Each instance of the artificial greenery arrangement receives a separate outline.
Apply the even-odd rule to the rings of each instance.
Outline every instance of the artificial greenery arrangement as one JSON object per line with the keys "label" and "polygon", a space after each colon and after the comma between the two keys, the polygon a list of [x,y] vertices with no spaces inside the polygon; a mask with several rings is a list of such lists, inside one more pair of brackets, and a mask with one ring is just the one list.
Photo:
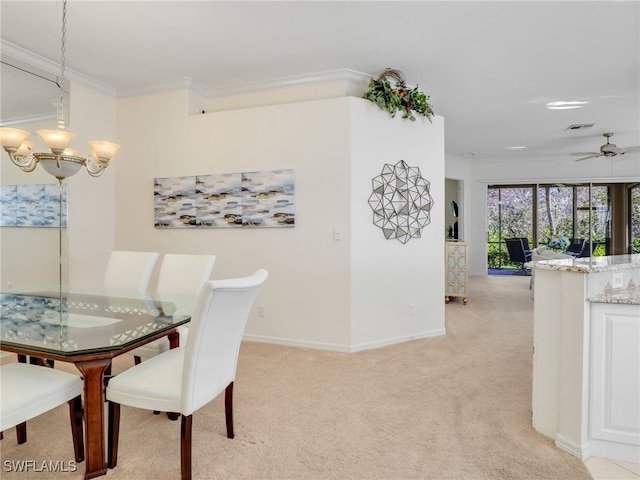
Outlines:
{"label": "artificial greenery arrangement", "polygon": [[[376,78],[372,78],[369,84],[369,89],[363,96],[363,98],[371,101],[378,105],[381,109],[387,110],[393,118],[399,110],[404,113],[402,117],[415,122],[416,118],[413,113],[426,117],[430,122],[434,114],[431,106],[429,102],[430,97],[420,90],[417,85],[411,89],[407,87],[402,73],[397,70],[387,69]],[[393,84],[390,79],[393,79]]]}

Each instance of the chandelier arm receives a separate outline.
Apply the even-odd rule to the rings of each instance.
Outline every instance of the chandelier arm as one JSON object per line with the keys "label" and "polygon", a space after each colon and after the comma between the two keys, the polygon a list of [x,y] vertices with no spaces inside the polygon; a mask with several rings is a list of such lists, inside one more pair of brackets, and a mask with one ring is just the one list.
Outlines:
{"label": "chandelier arm", "polygon": [[98,163],[87,160],[85,164],[86,169],[89,174],[93,177],[97,177],[101,175],[102,175],[108,164]]}
{"label": "chandelier arm", "polygon": [[38,164],[38,160],[31,155],[24,157],[18,157],[9,152],[9,156],[13,163],[25,172],[32,172],[36,168]]}

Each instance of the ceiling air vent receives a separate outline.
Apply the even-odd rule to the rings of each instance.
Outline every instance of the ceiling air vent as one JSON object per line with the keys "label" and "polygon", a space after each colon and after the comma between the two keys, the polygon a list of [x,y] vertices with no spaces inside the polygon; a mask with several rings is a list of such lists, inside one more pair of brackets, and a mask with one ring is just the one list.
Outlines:
{"label": "ceiling air vent", "polygon": [[596,124],[592,123],[586,123],[584,124],[573,124],[567,127],[566,130],[577,130],[589,128],[594,126]]}

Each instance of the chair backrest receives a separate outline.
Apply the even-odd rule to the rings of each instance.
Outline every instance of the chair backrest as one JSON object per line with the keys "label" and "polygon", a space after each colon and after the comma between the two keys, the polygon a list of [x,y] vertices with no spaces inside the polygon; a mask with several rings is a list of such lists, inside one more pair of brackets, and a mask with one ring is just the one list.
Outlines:
{"label": "chair backrest", "polygon": [[169,253],[164,255],[161,263],[156,290],[159,293],[169,293],[189,295],[197,295],[205,281],[209,280],[215,264],[216,259],[216,255],[211,255],[173,254]]}
{"label": "chair backrest", "polygon": [[120,290],[142,292],[147,292],[150,279],[160,253],[154,252],[120,251],[113,251],[110,256],[107,266],[102,287],[109,290]]}
{"label": "chair backrest", "polygon": [[596,241],[590,242],[589,240],[585,240],[581,247],[581,248],[578,254],[578,258],[584,258],[591,257],[591,256],[593,252],[596,248],[598,244]]}
{"label": "chair backrest", "polygon": [[582,250],[586,241],[585,239],[571,239],[570,243],[566,250],[566,252],[570,254],[572,253],[578,255]]}
{"label": "chair backrest", "polygon": [[182,380],[182,415],[189,415],[215,398],[235,379],[238,355],[244,328],[254,301],[262,285],[268,277],[268,271],[261,269],[250,276],[244,278],[208,281],[204,283],[200,291],[189,327],[189,332],[185,349]]}
{"label": "chair backrest", "polygon": [[510,260],[514,262],[518,262],[523,263],[529,260],[525,251],[522,238],[512,238],[510,239],[505,239],[505,243],[508,251]]}

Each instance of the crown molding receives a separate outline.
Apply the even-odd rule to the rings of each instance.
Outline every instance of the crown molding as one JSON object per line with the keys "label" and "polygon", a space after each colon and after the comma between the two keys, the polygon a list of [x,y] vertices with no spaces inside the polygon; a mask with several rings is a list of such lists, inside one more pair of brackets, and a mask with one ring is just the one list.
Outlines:
{"label": "crown molding", "polygon": [[[207,98],[230,96],[283,88],[289,88],[298,86],[336,82],[345,82],[349,84],[366,87],[373,76],[368,74],[349,69],[342,69],[247,82],[217,87],[207,87],[203,84],[189,77],[184,77],[159,83],[144,87],[118,90],[111,86],[71,69],[66,68],[65,73],[66,78],[72,82],[76,82],[112,97],[120,98],[164,92],[182,89],[189,89]],[[0,38],[0,50],[3,55],[32,66],[52,75],[58,76],[61,68],[59,64]]]}
{"label": "crown molding", "polygon": [[[0,51],[3,55],[32,66],[54,76],[60,76],[61,65],[37,54],[18,46],[0,38]],[[116,91],[113,87],[69,68],[65,68],[65,76],[67,80],[81,84],[111,97],[116,97]]]}
{"label": "crown molding", "polygon": [[219,97],[250,93],[281,88],[287,88],[304,85],[344,81],[357,84],[362,84],[367,85],[372,77],[371,75],[349,69],[340,69],[328,71],[311,73],[270,79],[212,88],[209,92],[209,97]]}
{"label": "crown molding", "polygon": [[118,98],[157,93],[187,88],[207,98],[224,97],[243,94],[305,85],[343,81],[366,86],[372,77],[371,75],[348,69],[339,69],[330,71],[320,72],[241,83],[224,86],[208,88],[203,84],[191,78],[186,77],[155,84],[145,87],[118,91]]}

